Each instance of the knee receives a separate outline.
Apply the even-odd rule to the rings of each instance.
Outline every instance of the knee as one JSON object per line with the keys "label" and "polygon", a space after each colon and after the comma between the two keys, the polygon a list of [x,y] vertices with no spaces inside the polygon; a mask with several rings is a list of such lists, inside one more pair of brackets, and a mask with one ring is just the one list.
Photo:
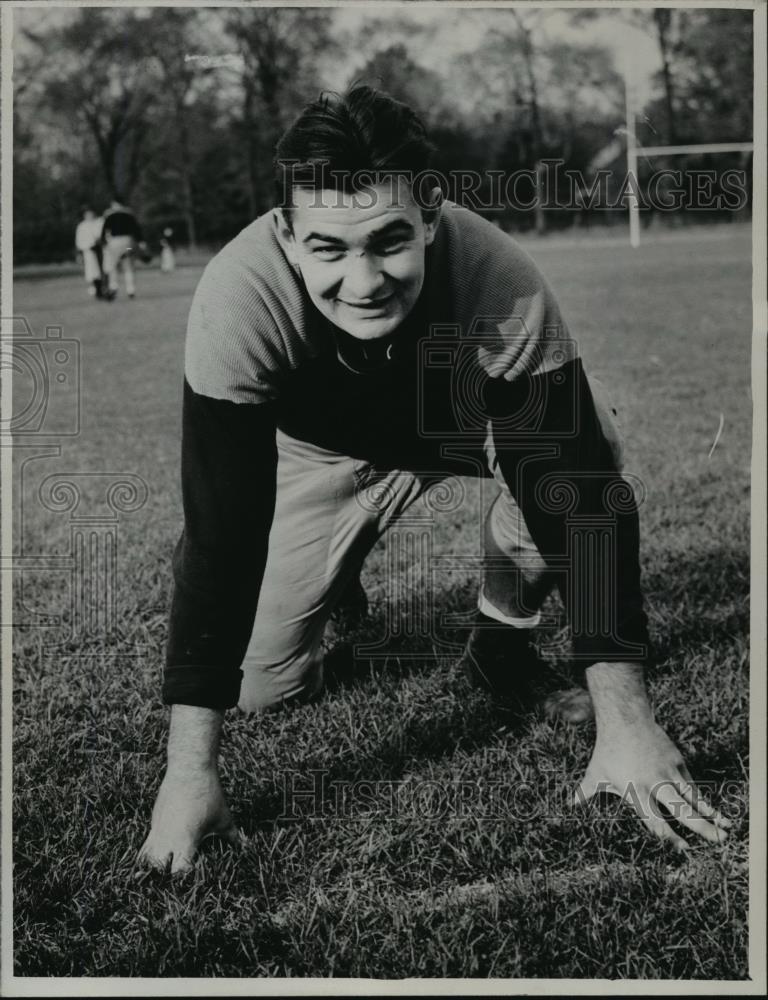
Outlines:
{"label": "knee", "polygon": [[272,711],[285,707],[290,704],[302,704],[313,700],[319,696],[323,687],[322,661],[318,662],[294,663],[275,669],[270,666],[252,666],[244,669],[238,708],[246,714],[254,714]]}
{"label": "knee", "polygon": [[262,693],[254,690],[246,689],[243,685],[237,707],[242,712],[246,714],[257,714],[274,710],[281,706],[280,700],[265,698]]}
{"label": "knee", "polygon": [[488,512],[485,525],[485,544],[486,554],[496,554],[536,571],[545,570],[546,564],[529,531],[521,511],[508,490],[502,489]]}

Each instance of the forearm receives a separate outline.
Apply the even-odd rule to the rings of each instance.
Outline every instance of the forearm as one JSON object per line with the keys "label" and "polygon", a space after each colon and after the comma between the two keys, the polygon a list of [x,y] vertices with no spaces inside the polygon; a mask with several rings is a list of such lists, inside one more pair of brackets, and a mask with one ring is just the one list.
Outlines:
{"label": "forearm", "polygon": [[171,710],[171,719],[167,753],[169,769],[185,773],[215,768],[217,764],[224,711],[180,704],[174,704]]}
{"label": "forearm", "polygon": [[585,673],[587,685],[592,699],[598,731],[606,729],[617,729],[623,726],[635,724],[648,724],[654,721],[645,683],[643,665],[636,663],[600,662],[588,667]]}
{"label": "forearm", "polygon": [[219,749],[223,712],[209,709],[177,704],[172,707],[166,771],[153,809],[151,830],[140,852],[141,859],[158,868],[169,866],[171,873],[184,871],[191,867],[198,845],[206,836],[217,834],[235,844],[239,838],[221,787],[218,766]]}

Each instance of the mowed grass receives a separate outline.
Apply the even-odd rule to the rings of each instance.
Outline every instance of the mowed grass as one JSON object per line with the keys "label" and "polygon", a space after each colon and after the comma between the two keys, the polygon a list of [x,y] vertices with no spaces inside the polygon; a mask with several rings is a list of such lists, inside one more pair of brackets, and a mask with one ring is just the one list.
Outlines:
{"label": "mowed grass", "polygon": [[[590,756],[595,730],[550,723],[537,713],[519,719],[463,685],[448,652],[412,622],[472,608],[476,583],[472,570],[433,573],[405,553],[395,580],[388,571],[392,549],[380,542],[365,567],[372,619],[349,639],[376,644],[394,626],[386,653],[339,670],[321,702],[255,720],[229,713],[223,745],[223,781],[246,842],[238,852],[208,841],[193,873],[182,880],[134,869],[163,769],[167,713],[159,699],[173,549],[181,524],[178,466],[183,338],[186,313],[199,271],[141,272],[136,302],[90,303],[76,278],[19,282],[14,306],[41,336],[49,323],[81,342],[83,431],[53,455],[21,464],[34,453],[16,453],[17,552],[68,555],[70,515],[44,508],[38,483],[53,473],[92,472],[139,475],[149,488],[145,505],[119,518],[115,628],[72,621],[70,581],[65,571],[27,569],[18,578],[14,678],[14,950],[16,975],[97,976],[542,977],[744,979],[747,975],[747,678],[751,324],[749,232],[736,229],[632,250],[622,245],[530,248],[554,287],[590,368],[599,374],[619,405],[627,440],[627,470],[644,480],[648,497],[641,510],[643,579],[660,662],[648,679],[658,719],[682,749],[693,774],[735,824],[731,841],[718,849],[694,840],[686,857],[651,839],[627,806],[611,799],[577,812],[567,804]],[[481,517],[490,486],[465,479],[465,503],[435,522],[435,555],[478,555]],[[542,648],[566,680],[559,621],[541,630]],[[40,628],[34,614],[63,614],[62,627]],[[439,637],[460,643],[465,632],[439,625]],[[105,509],[84,496],[79,515]],[[710,457],[722,414],[723,431]]]}

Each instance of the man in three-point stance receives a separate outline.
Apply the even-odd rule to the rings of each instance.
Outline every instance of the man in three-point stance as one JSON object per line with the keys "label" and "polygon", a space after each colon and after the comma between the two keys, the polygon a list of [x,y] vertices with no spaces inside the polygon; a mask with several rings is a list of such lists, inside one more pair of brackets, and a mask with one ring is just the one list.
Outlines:
{"label": "man in three-point stance", "polygon": [[586,667],[587,690],[577,711],[595,713],[595,750],[579,791],[587,797],[600,788],[621,792],[632,782],[642,819],[657,836],[685,845],[657,809],[662,804],[687,828],[716,843],[724,838],[726,821],[698,795],[677,749],[653,718],[642,677],[650,646],[640,590],[637,505],[620,473],[620,444],[609,409],[591,385],[551,292],[529,257],[504,233],[466,208],[442,202],[439,189],[424,183],[432,149],[413,110],[365,86],[343,95],[326,95],[306,108],[277,145],[281,195],[277,209],[253,222],[209,263],[195,295],[189,319],[185,364],[182,467],[185,524],[174,558],[175,579],[163,693],[172,708],[167,767],[141,856],[153,864],[188,868],[202,837],[215,833],[234,840],[237,834],[218,776],[219,737],[226,709],[255,712],[318,695],[323,685],[322,636],[330,614],[356,580],[368,552],[384,531],[442,475],[493,475],[501,487],[485,523],[485,562],[475,621],[461,661],[471,679],[496,693],[522,693],[536,664],[530,639],[543,599],[557,582],[570,616],[576,660]]}

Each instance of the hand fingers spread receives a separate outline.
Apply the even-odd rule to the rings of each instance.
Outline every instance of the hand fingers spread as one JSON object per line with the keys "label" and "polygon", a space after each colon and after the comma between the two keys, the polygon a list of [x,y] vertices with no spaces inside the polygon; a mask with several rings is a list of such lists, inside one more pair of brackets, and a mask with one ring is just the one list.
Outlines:
{"label": "hand fingers spread", "polygon": [[714,843],[723,843],[727,838],[727,833],[706,819],[680,794],[675,786],[671,782],[663,785],[655,790],[657,798],[671,814],[673,818],[708,841]]}
{"label": "hand fingers spread", "polygon": [[655,836],[659,839],[670,842],[675,849],[682,851],[688,849],[689,845],[685,840],[675,833],[673,829],[668,825],[662,817],[656,814],[650,809],[646,812],[637,810],[643,823],[650,831]]}
{"label": "hand fingers spread", "polygon": [[679,769],[685,781],[679,784],[679,792],[701,816],[713,822],[719,827],[726,829],[732,828],[733,823],[710,805],[695,785],[687,769],[684,765]]}
{"label": "hand fingers spread", "polygon": [[698,790],[695,785],[682,785],[680,788],[680,793],[692,806],[700,815],[711,821],[716,825],[724,829],[729,829],[733,826],[733,822],[729,819],[723,816],[719,811],[712,807]]}
{"label": "hand fingers spread", "polygon": [[678,850],[686,850],[690,845],[672,829],[662,816],[657,805],[653,800],[650,790],[644,789],[641,794],[636,791],[633,795],[623,795],[623,800],[629,803],[647,828],[658,838],[669,842]]}

